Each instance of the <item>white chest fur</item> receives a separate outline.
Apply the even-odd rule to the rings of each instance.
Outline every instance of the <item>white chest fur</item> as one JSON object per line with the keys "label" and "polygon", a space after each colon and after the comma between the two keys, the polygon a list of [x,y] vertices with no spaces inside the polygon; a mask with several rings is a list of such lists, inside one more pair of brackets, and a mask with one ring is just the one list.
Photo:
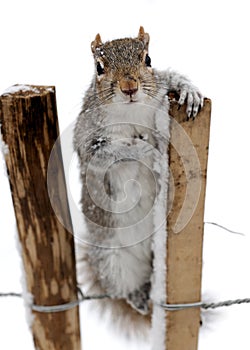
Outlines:
{"label": "white chest fur", "polygon": [[[110,183],[110,195],[112,218],[115,227],[110,229],[110,233],[105,240],[106,245],[114,248],[102,251],[103,258],[99,268],[103,281],[109,282],[104,287],[111,295],[125,297],[131,292],[138,289],[150,280],[152,270],[151,243],[151,238],[154,233],[155,227],[154,220],[155,206],[160,187],[158,175],[154,162],[157,157],[160,162],[157,135],[161,131],[168,133],[168,117],[165,110],[164,114],[159,110],[146,105],[137,103],[125,104],[118,103],[106,107],[106,115],[102,122],[103,128],[103,136],[110,141],[108,151],[112,160],[107,170]],[[159,126],[164,129],[159,130]]]}

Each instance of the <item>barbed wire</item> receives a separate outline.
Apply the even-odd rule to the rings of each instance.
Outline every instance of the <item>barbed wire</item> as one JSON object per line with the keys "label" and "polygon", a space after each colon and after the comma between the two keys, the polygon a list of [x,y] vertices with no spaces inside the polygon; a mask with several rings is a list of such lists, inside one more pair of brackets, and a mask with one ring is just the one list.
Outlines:
{"label": "barbed wire", "polygon": [[[162,307],[167,311],[178,311],[191,308],[200,308],[206,310],[210,309],[214,309],[222,307],[227,307],[229,306],[250,303],[250,298],[244,298],[242,299],[228,300],[215,303],[214,302],[210,303],[201,302],[176,304],[154,303]],[[79,298],[76,300],[68,303],[57,305],[47,306],[31,304],[31,309],[34,311],[44,313],[52,313],[66,311],[78,306],[83,302],[89,300],[99,300],[108,298],[115,300],[115,298],[111,298],[108,294],[98,295],[94,295],[90,296],[88,295],[84,295],[80,289],[79,291]],[[9,292],[11,293],[0,293],[0,297],[23,297],[22,293],[15,293]]]}
{"label": "barbed wire", "polygon": [[245,234],[244,233],[232,230],[224,226],[214,222],[204,222],[204,224],[207,224],[216,226],[224,230],[234,234],[245,236]]}
{"label": "barbed wire", "polygon": [[[206,310],[211,309],[215,309],[221,307],[250,303],[250,298],[244,298],[242,299],[228,300],[217,302],[206,303],[201,301],[194,303],[171,304],[159,303],[155,303],[162,307],[167,311],[177,311],[190,308],[200,308]],[[67,303],[63,304],[48,306],[32,304],[30,306],[33,311],[45,313],[50,313],[66,311],[71,309],[79,305],[83,302],[89,300],[99,300],[108,298],[111,299],[111,296],[106,294],[98,295],[85,295],[79,287],[78,292],[79,296],[78,299]],[[233,234],[237,234],[245,236],[243,232],[234,231],[214,222],[204,222],[204,224],[209,224],[214,225]],[[19,297],[21,298],[25,296],[21,293],[9,292],[7,293],[0,293],[0,297]]]}
{"label": "barbed wire", "polygon": [[205,310],[212,309],[217,309],[215,308],[230,306],[235,305],[239,305],[245,303],[250,303],[250,298],[244,298],[242,299],[228,300],[215,303],[210,303],[200,302],[194,303],[174,304],[163,304],[165,303],[160,304],[165,310],[170,311],[176,311],[191,308],[201,308]]}

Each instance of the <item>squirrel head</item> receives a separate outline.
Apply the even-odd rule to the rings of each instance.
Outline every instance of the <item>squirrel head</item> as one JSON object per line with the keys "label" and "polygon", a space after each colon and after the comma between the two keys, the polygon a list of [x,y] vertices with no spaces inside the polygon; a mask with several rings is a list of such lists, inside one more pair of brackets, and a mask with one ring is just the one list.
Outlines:
{"label": "squirrel head", "polygon": [[114,95],[120,94],[121,98],[130,99],[132,102],[139,90],[143,90],[143,81],[149,91],[149,83],[152,83],[153,72],[151,66],[151,60],[148,54],[149,38],[149,34],[145,32],[143,27],[140,27],[138,35],[136,38],[127,38],[114,40],[103,43],[100,34],[96,35],[95,39],[91,44],[91,49],[94,57],[96,69],[96,86],[99,93],[110,88]]}

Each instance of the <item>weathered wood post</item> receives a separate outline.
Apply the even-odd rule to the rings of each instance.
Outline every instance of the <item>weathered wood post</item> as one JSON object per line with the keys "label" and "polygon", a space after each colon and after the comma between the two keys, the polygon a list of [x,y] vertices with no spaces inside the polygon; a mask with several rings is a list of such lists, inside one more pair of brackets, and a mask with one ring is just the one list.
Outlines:
{"label": "weathered wood post", "polygon": [[[59,135],[55,91],[55,87],[23,86],[15,86],[0,97],[0,120],[3,139],[9,150],[5,155],[20,242],[22,247],[22,257],[26,276],[27,290],[33,295],[34,304],[45,306],[63,304],[77,299],[76,276],[73,234],[67,231],[65,227],[61,224],[51,206],[47,186],[47,167],[52,148]],[[33,311],[33,318],[32,329],[35,348],[41,350],[80,350],[80,335],[78,306],[69,310],[53,313],[42,313]],[[56,211],[60,212],[67,227],[72,228],[68,205],[60,145],[57,141],[55,156],[53,160],[53,181],[55,201]]]}
{"label": "weathered wood post", "polygon": [[[185,106],[179,109],[177,103],[171,102],[171,114],[178,123],[172,122],[171,139],[169,153],[169,160],[173,181],[170,187],[170,196],[173,200],[172,207],[168,217],[167,258],[167,304],[177,304],[197,302],[201,300],[202,247],[203,241],[203,227],[206,179],[210,126],[211,104],[210,99],[205,99],[205,105],[194,121],[186,121]],[[198,345],[198,336],[200,324],[200,308],[191,308],[178,311],[167,312],[167,335],[166,350],[196,350]]]}

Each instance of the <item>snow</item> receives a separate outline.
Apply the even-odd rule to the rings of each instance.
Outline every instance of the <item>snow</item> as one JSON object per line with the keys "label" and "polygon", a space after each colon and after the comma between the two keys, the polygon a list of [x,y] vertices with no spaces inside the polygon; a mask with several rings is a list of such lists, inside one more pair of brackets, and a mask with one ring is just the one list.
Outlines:
{"label": "snow", "polygon": [[7,170],[5,160],[5,156],[7,156],[9,152],[9,150],[8,146],[3,140],[3,138],[1,132],[1,123],[0,126],[0,152],[2,155],[0,162],[0,165],[3,170],[3,174],[7,177]]}
{"label": "snow", "polygon": [[[31,329],[34,320],[34,316],[32,312],[32,307],[34,298],[32,294],[28,291],[27,287],[26,276],[23,263],[21,259],[20,260],[20,266],[21,276],[20,281],[22,293],[22,298],[27,326]],[[16,228],[16,235],[15,233],[16,243],[16,247],[19,257],[23,256],[22,255],[22,246],[18,236],[18,232]]]}
{"label": "snow", "polygon": [[[153,267],[154,269],[152,283],[151,299],[153,300],[152,329],[151,330],[151,342],[152,350],[164,350],[166,325],[165,315],[165,311],[160,305],[166,302],[166,264],[165,266],[166,258],[166,240],[167,236],[166,229],[166,206],[165,204],[167,196],[167,180],[163,174],[167,174],[167,166],[162,167],[161,189],[158,200],[158,202],[154,209],[154,218],[156,231],[153,236],[153,245],[154,258]],[[165,156],[166,162],[167,165],[167,159]]]}
{"label": "snow", "polygon": [[[2,134],[0,133],[0,150],[1,150],[3,155],[5,156],[8,155],[9,151],[8,145],[3,141]],[[0,126],[0,130],[1,132],[1,124]]]}
{"label": "snow", "polygon": [[20,92],[31,91],[35,93],[39,93],[39,90],[36,88],[29,85],[16,84],[16,85],[11,86],[8,88],[4,90],[3,95],[7,95],[14,94],[18,92]]}
{"label": "snow", "polygon": [[[155,173],[158,174],[159,188],[160,189],[153,209],[154,211],[154,224],[155,232],[153,236],[152,248],[154,257],[152,283],[151,298],[153,301],[153,308],[151,334],[151,350],[165,350],[166,336],[166,314],[164,310],[160,305],[166,302],[166,259],[167,225],[166,220],[167,204],[168,182],[169,171],[168,166],[167,148],[166,146],[169,139],[169,117],[164,110],[157,110],[155,123],[158,136],[158,151],[154,153],[154,159],[153,168]],[[158,167],[160,163],[162,167]]]}
{"label": "snow", "polygon": [[[196,0],[173,2],[161,0],[129,1],[121,8],[112,0],[105,1],[105,13],[95,10],[103,5],[95,0],[86,5],[83,1],[63,2],[46,0],[40,3],[29,0],[4,2],[1,9],[2,16],[0,24],[2,47],[6,48],[1,56],[0,75],[0,92],[19,81],[39,85],[56,85],[57,101],[61,133],[74,121],[79,110],[84,92],[90,82],[94,69],[89,45],[99,31],[103,40],[136,35],[141,24],[150,34],[150,54],[152,65],[160,69],[171,67],[189,76],[205,95],[212,99],[213,104],[206,202],[205,221],[213,221],[246,234],[242,236],[231,234],[211,225],[205,225],[203,268],[203,300],[216,301],[250,296],[249,268],[250,264],[249,250],[250,246],[249,231],[249,151],[250,147],[248,110],[250,70],[250,52],[248,47],[250,26],[249,19],[248,2],[244,0],[225,2]],[[202,313],[203,323],[200,333],[199,350],[223,349],[232,350],[249,350],[250,345],[249,322],[250,305],[240,305]],[[0,292],[21,291],[21,276],[20,259],[15,242],[16,228],[8,181],[0,160],[0,223],[1,227],[0,242]],[[34,349],[31,336],[26,322],[23,301],[15,298],[1,298],[0,303],[0,327],[1,331],[0,348],[13,350],[19,347],[29,350]],[[83,349],[96,350],[105,344],[106,349],[126,350],[149,350],[149,344],[139,345],[133,342],[124,341],[90,311],[90,302],[81,304],[81,310]],[[74,187],[77,187],[78,175],[76,169]],[[44,17],[47,23],[44,27]]]}
{"label": "snow", "polygon": [[[15,84],[4,90],[2,94],[4,96],[19,93],[29,92],[33,92],[35,94],[39,94],[40,92],[39,88],[31,85]],[[49,92],[53,92],[54,91],[52,87],[48,86],[44,89]]]}

